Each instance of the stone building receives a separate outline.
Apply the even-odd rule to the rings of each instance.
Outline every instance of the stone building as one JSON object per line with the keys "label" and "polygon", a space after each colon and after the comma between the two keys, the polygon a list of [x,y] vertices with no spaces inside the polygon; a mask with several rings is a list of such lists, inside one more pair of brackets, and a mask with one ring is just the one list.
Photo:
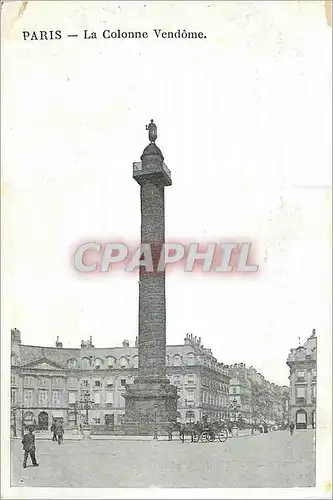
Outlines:
{"label": "stone building", "polygon": [[[64,348],[58,337],[55,347],[32,346],[21,344],[21,333],[15,328],[12,332],[11,376],[12,424],[20,430],[22,418],[26,425],[35,422],[40,429],[49,429],[53,419],[62,419],[66,428],[72,428],[77,424],[84,423],[87,412],[89,423],[97,432],[115,429],[123,424],[125,405],[124,395],[127,384],[133,383],[138,371],[138,350],[135,342],[133,346],[126,340],[118,347],[100,348],[94,347],[92,340],[81,342],[80,348]],[[226,367],[214,358],[210,349],[206,349],[196,337],[187,334],[183,344],[167,346],[166,365],[167,376],[172,384],[176,385],[179,397],[177,410],[178,422],[200,420],[205,413],[212,419],[226,417],[228,409],[229,380]]]}
{"label": "stone building", "polygon": [[290,370],[290,396],[289,413],[290,419],[296,423],[296,428],[308,428],[315,427],[316,419],[316,397],[317,375],[317,340],[315,330],[313,330],[311,335],[304,344],[290,350],[287,361],[287,364]]}
{"label": "stone building", "polygon": [[283,426],[286,422],[286,407],[285,388],[282,387],[269,381],[259,372],[253,367],[247,367],[243,362],[228,366],[228,372],[230,376],[229,392],[230,404],[229,413],[231,420],[242,420],[245,425],[254,424],[258,424],[265,422],[270,425],[276,425]]}
{"label": "stone building", "polygon": [[251,384],[248,378],[248,370],[243,362],[229,366],[229,374],[231,377],[229,384],[229,394],[230,404],[229,415],[231,420],[237,420],[242,419],[246,424],[250,424],[252,421],[252,401]]}

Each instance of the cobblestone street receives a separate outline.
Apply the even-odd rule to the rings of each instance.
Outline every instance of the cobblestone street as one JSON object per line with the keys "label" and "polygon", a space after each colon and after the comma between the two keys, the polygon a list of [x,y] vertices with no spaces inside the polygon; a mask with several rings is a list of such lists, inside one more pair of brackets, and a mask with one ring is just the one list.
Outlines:
{"label": "cobblestone street", "polygon": [[29,463],[27,469],[22,468],[22,447],[19,439],[12,440],[12,486],[75,487],[197,487],[205,488],[240,487],[301,487],[314,486],[315,477],[314,466],[314,431],[296,431],[292,437],[287,431],[281,431],[230,439],[225,443],[181,443],[176,437],[172,442],[162,441],[102,440],[75,441],[65,440],[62,446],[45,440],[37,441],[37,460],[41,466],[34,468]]}

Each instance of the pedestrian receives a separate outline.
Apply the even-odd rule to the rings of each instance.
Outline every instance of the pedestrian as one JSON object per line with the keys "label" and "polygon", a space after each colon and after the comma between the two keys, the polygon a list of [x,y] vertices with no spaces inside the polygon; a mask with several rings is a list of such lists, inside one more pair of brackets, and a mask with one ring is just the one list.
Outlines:
{"label": "pedestrian", "polygon": [[63,424],[61,423],[59,423],[56,430],[57,438],[59,446],[62,442],[63,444],[63,437],[64,433]]}
{"label": "pedestrian", "polygon": [[27,460],[29,455],[30,455],[33,466],[35,467],[39,465],[36,460],[35,453],[36,449],[35,444],[35,437],[33,433],[33,429],[31,426],[28,433],[24,435],[22,441],[24,453],[23,465],[23,469],[27,467]]}
{"label": "pedestrian", "polygon": [[52,437],[52,442],[57,441],[56,429],[56,425],[54,421],[53,422],[51,426],[51,433],[53,434]]}
{"label": "pedestrian", "polygon": [[184,443],[185,437],[185,426],[182,424],[180,428],[179,436],[181,441],[183,442],[181,443]]}
{"label": "pedestrian", "polygon": [[171,441],[173,437],[173,427],[171,423],[168,428],[168,440]]}
{"label": "pedestrian", "polygon": [[289,426],[290,433],[292,436],[295,428],[295,425],[293,421],[292,421]]}

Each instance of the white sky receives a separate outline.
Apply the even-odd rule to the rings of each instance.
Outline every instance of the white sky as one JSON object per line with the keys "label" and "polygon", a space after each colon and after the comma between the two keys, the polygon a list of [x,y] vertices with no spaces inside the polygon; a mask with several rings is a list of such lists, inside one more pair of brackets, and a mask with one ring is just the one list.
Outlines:
{"label": "white sky", "polygon": [[[172,173],[173,186],[166,189],[166,237],[174,241],[245,238],[256,243],[261,270],[258,276],[217,277],[173,272],[167,280],[167,343],[182,343],[186,331],[200,337],[222,363],[244,362],[257,368],[271,381],[288,385],[286,359],[290,348],[305,340],[316,327],[319,338],[328,328],[329,245],[329,186],[331,122],[330,34],[322,2],[290,2],[166,3],[109,3],[29,2],[24,15],[15,21],[18,5],[7,6],[7,30],[3,45],[3,295],[3,329],[8,333],[13,326],[21,330],[23,344],[53,345],[58,334],[65,347],[76,347],[91,334],[96,347],[119,345],[125,337],[133,343],[137,334],[138,300],[137,275],[78,276],[71,266],[71,253],[81,241],[124,241],[137,244],[140,232],[140,210],[139,187],[132,178],[132,161],[138,161],[148,141],[145,125],[153,117],[158,125],[158,144]],[[145,40],[82,40],[83,28],[95,30],[99,35],[103,29],[148,30],[151,37]],[[207,40],[158,40],[153,37],[152,28],[199,30],[206,32]],[[78,33],[81,37],[50,41],[23,42],[21,31],[62,29],[63,33]]]}

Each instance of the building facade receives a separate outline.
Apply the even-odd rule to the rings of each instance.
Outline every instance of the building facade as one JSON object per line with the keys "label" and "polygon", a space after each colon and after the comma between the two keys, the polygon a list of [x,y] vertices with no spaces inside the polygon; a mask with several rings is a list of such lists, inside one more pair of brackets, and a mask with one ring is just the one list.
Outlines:
{"label": "building facade", "polygon": [[297,428],[314,428],[316,423],[316,398],[317,376],[317,340],[315,330],[313,330],[311,335],[304,344],[290,350],[287,361],[290,372],[289,381],[290,379],[290,391],[289,414],[290,420],[294,421]]}
{"label": "building facade", "polygon": [[243,363],[238,363],[229,366],[228,372],[230,376],[229,393],[230,402],[229,409],[230,420],[236,420],[244,425],[258,425],[261,423],[265,423],[269,425],[282,427],[286,425],[288,420],[286,413],[286,387],[280,386],[269,381],[253,367],[248,367]]}
{"label": "building facade", "polygon": [[248,378],[248,371],[244,363],[240,363],[229,366],[229,374],[231,377],[229,385],[229,397],[230,401],[229,405],[229,416],[231,421],[242,421],[246,424],[252,424],[252,399],[251,384]]}
{"label": "building facade", "polygon": [[[120,347],[95,348],[91,340],[82,343],[80,348],[64,348],[58,338],[55,347],[30,346],[22,344],[20,331],[13,329],[11,333],[12,337],[11,364],[11,393],[12,427],[18,430],[24,425],[34,424],[40,429],[49,429],[53,420],[62,420],[66,428],[73,428],[83,423],[88,416],[88,424],[96,430],[112,430],[122,426],[124,419],[126,386],[133,383],[138,374],[138,350],[136,342],[132,346],[126,339]],[[198,421],[205,414],[211,419],[226,418],[228,410],[229,378],[227,368],[215,359],[210,349],[206,349],[196,337],[187,334],[183,344],[167,346],[166,363],[167,376],[177,388],[178,396],[177,416],[179,422]]]}

